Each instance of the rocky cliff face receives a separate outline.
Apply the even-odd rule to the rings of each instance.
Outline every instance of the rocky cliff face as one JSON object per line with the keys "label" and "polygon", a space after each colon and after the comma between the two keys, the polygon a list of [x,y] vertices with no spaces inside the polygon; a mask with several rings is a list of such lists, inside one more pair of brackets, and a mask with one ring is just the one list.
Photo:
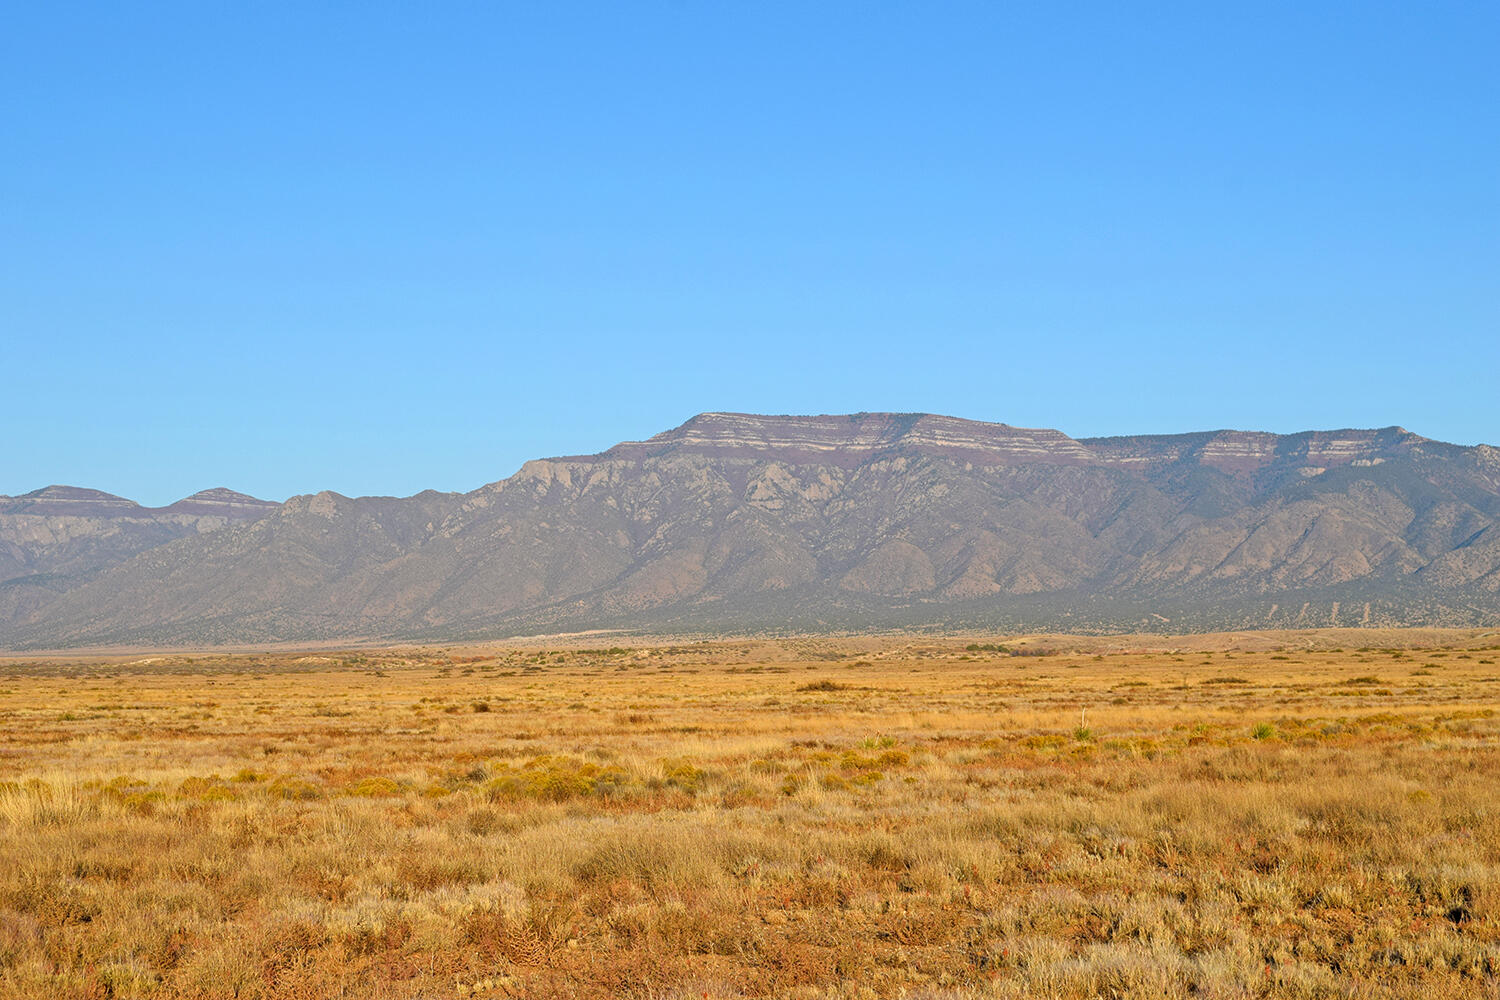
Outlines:
{"label": "rocky cliff face", "polygon": [[[207,530],[185,531],[76,578],[42,603],[11,609],[0,639],[12,645],[249,641],[367,636],[442,638],[581,627],[728,629],[930,624],[1104,628],[1419,623],[1485,624],[1500,621],[1500,452],[1433,442],[1398,428],[1277,435],[1238,432],[1075,440],[1060,433],[916,414],[788,417],[711,413],[643,442],[625,442],[600,454],[530,462],[512,477],[464,495],[427,493],[407,499],[303,496],[270,510],[253,503]],[[190,499],[153,515],[153,524],[188,516]],[[76,498],[122,517],[115,498]],[[244,500],[199,496],[224,512]]]}

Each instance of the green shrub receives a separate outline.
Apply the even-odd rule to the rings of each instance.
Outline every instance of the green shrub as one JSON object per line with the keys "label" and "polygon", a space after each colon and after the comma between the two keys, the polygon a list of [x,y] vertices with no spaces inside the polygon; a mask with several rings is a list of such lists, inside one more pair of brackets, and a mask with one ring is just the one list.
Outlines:
{"label": "green shrub", "polygon": [[395,781],[386,777],[372,776],[361,779],[349,790],[349,794],[361,797],[389,797],[401,794],[401,786]]}

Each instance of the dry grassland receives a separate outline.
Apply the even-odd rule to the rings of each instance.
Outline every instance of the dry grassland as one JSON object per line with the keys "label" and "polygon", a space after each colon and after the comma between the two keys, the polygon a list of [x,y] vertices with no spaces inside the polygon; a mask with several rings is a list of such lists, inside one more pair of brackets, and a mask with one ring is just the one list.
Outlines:
{"label": "dry grassland", "polygon": [[547,651],[516,648],[212,655],[0,663],[0,998],[647,997],[1497,997],[1500,947],[1500,636],[1352,632],[1209,637],[1131,650],[1129,641],[958,639],[780,640],[606,648],[606,636]]}

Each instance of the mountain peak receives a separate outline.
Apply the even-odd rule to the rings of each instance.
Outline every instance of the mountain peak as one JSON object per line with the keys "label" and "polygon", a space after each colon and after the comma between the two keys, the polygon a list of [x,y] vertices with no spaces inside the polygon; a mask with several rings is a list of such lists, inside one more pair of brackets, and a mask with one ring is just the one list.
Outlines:
{"label": "mountain peak", "polygon": [[78,502],[113,502],[127,504],[134,504],[129,499],[100,490],[59,484],[54,484],[27,493],[18,499]]}
{"label": "mountain peak", "polygon": [[68,516],[72,515],[81,516],[114,515],[143,510],[134,501],[102,491],[86,488],[54,484],[17,497],[0,500],[2,512]]}
{"label": "mountain peak", "polygon": [[222,502],[242,502],[265,503],[257,498],[225,487],[216,487],[199,491],[184,499],[191,500]]}
{"label": "mountain peak", "polygon": [[162,509],[163,511],[175,514],[216,515],[223,516],[259,516],[281,506],[275,502],[264,500],[223,487],[217,487],[199,491]]}

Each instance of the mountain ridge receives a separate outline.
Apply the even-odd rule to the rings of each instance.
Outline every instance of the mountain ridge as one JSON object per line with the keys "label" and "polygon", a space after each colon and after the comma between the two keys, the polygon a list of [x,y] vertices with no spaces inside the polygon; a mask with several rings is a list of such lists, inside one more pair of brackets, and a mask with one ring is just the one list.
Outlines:
{"label": "mountain ridge", "polygon": [[[1309,594],[1327,605],[1315,615],[1415,624],[1490,624],[1500,618],[1500,449],[1437,442],[1398,427],[1275,434],[1242,430],[1074,439],[1058,431],[924,414],[781,416],[709,412],[644,441],[620,443],[596,454],[532,460],[511,476],[466,493],[350,498],[326,490],[273,504],[240,495],[199,497],[232,512],[54,584],[46,597],[6,606],[11,580],[0,580],[0,645],[27,646],[130,641],[162,643],[503,634],[558,627],[682,625],[709,631],[772,627],[780,620],[940,625],[958,615],[969,623],[1066,623],[1102,629],[1150,626],[1153,614],[1220,628],[1277,624]],[[0,553],[4,552],[6,501],[0,499]]]}

